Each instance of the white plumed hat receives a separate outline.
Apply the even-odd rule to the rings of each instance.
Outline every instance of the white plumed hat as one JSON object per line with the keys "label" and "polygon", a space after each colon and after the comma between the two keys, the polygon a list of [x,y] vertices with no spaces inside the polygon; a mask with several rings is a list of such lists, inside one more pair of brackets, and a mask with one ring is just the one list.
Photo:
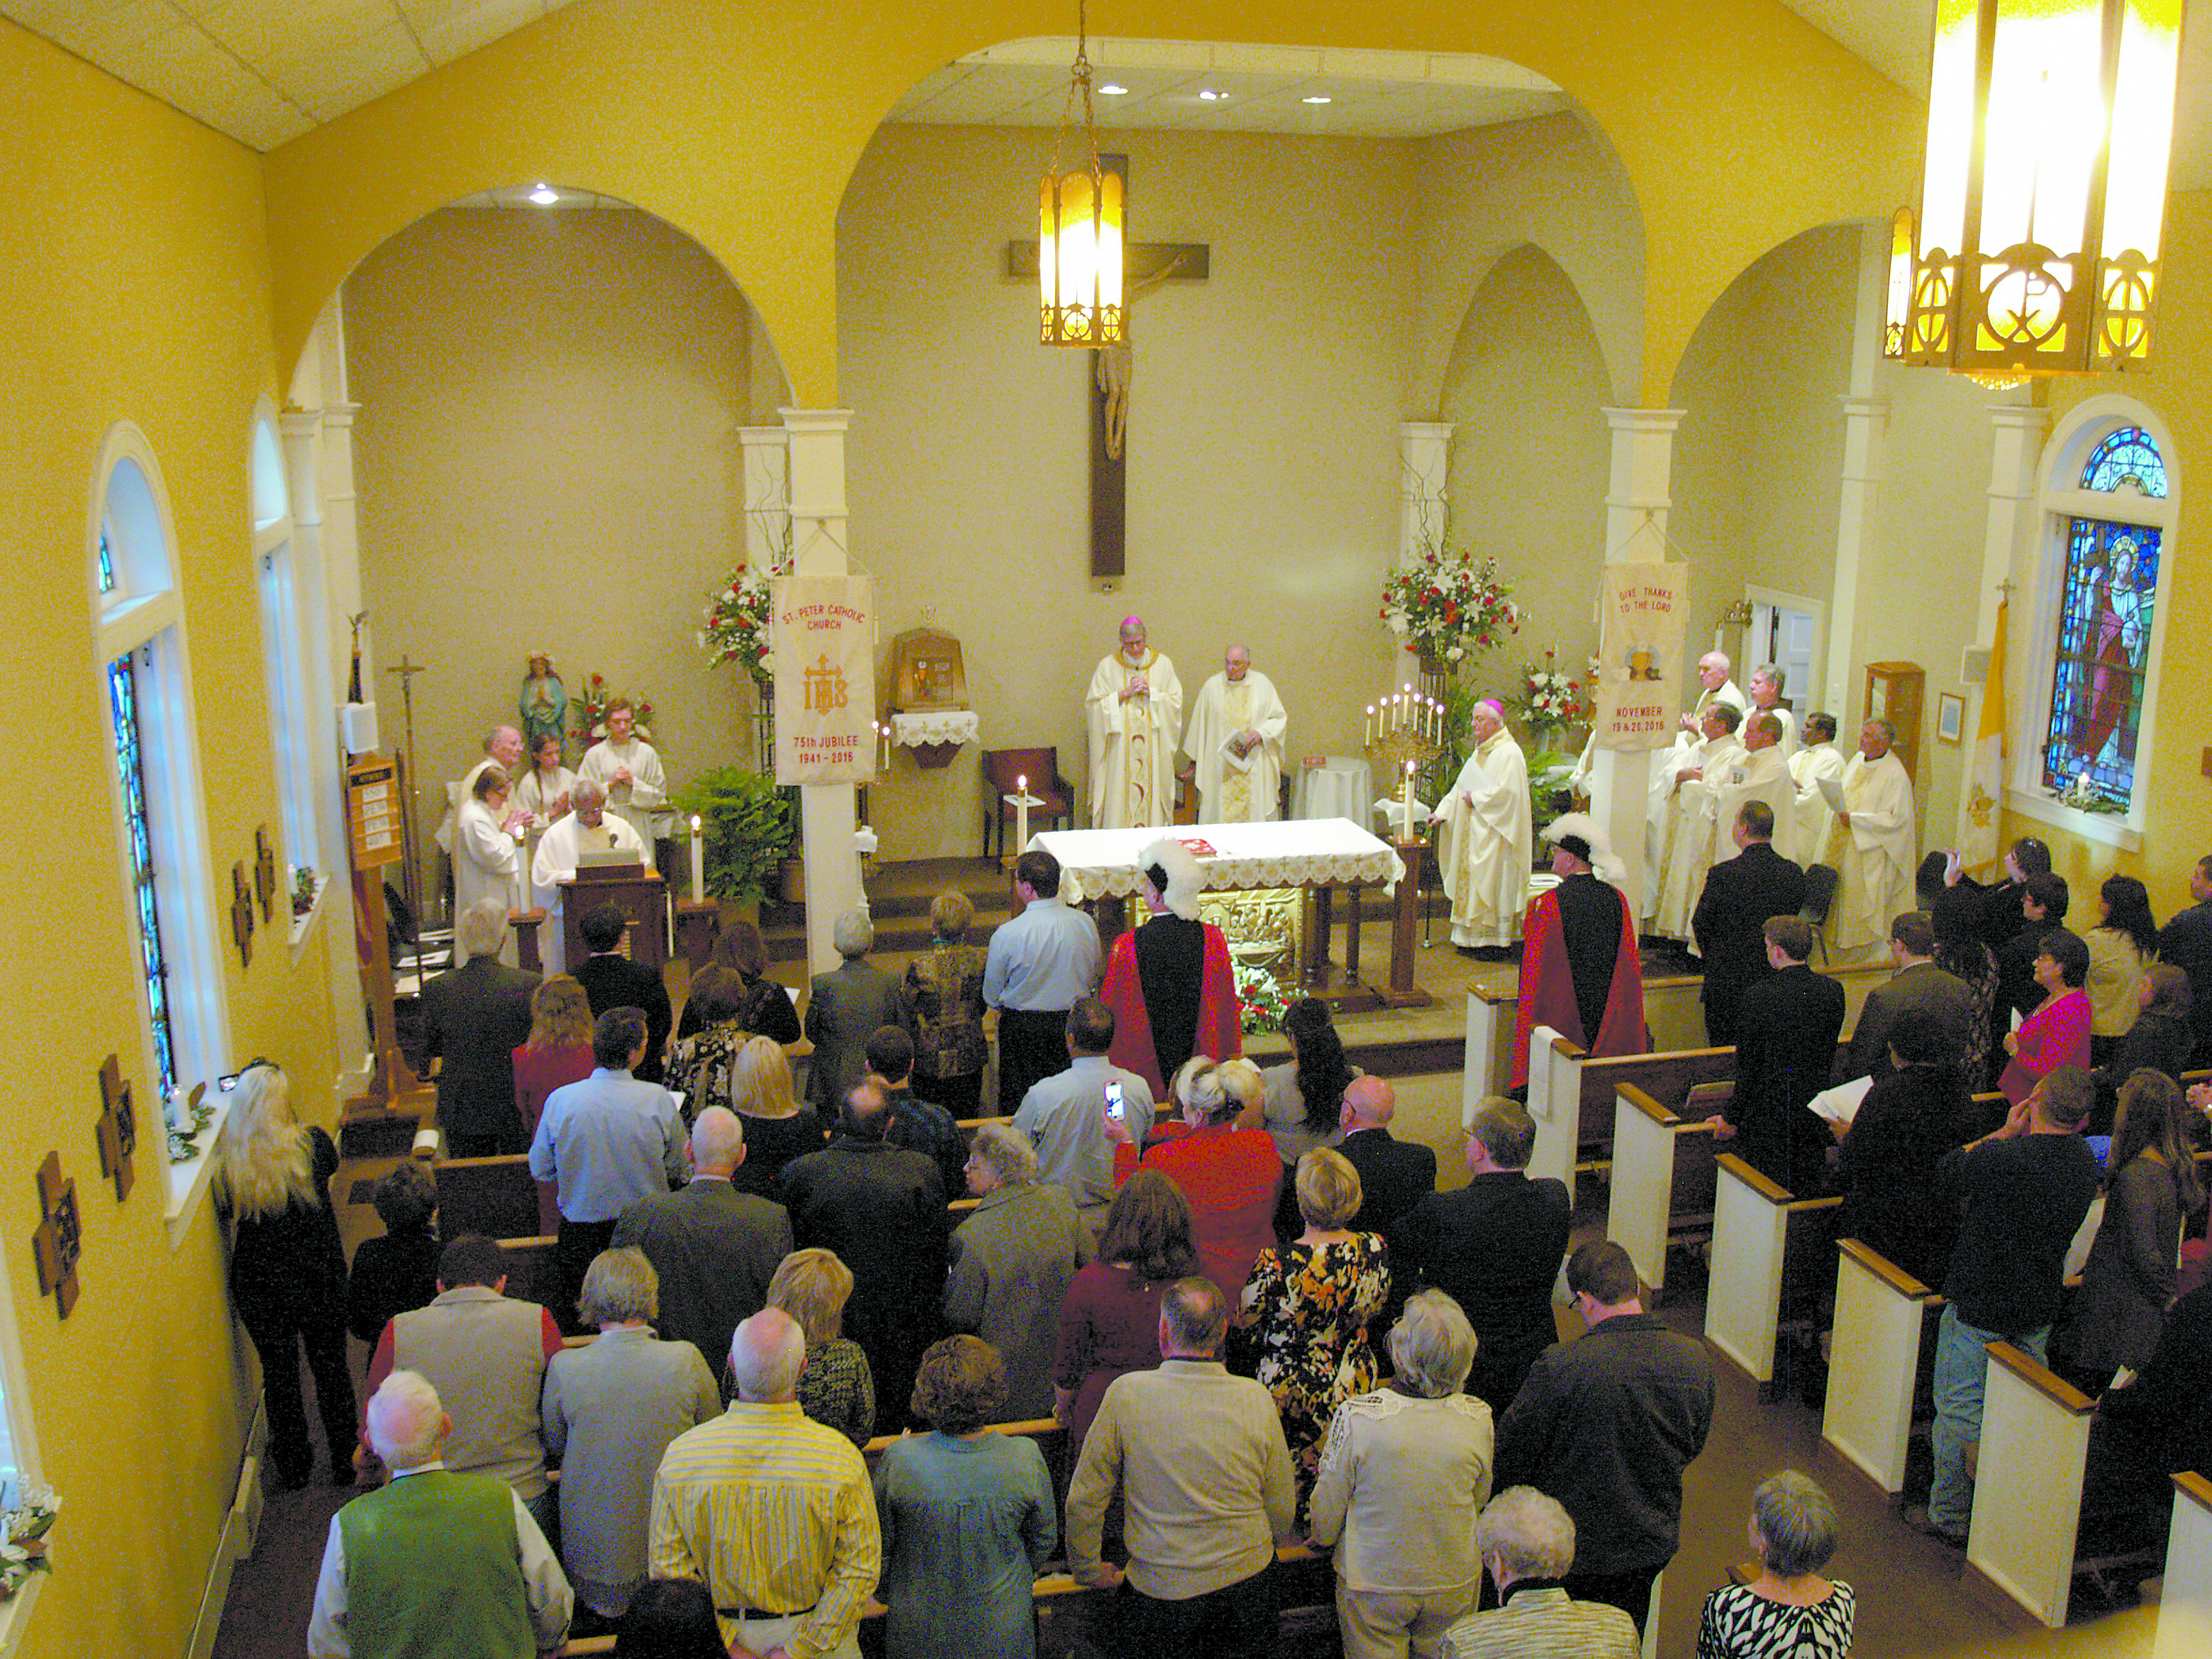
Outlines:
{"label": "white plumed hat", "polygon": [[1561,816],[1544,830],[1544,840],[1589,864],[1601,879],[1617,885],[1626,876],[1625,867],[1613,852],[1601,826],[1588,814],[1569,813]]}
{"label": "white plumed hat", "polygon": [[1164,838],[1146,847],[1139,859],[1139,872],[1152,884],[1170,912],[1185,920],[1197,920],[1200,894],[1203,891],[1203,876],[1197,857],[1179,841]]}

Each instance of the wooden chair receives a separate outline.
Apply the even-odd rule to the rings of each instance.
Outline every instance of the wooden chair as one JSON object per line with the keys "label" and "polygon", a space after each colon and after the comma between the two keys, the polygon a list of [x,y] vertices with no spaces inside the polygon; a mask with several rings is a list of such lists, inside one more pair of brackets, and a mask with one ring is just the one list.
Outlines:
{"label": "wooden chair", "polygon": [[984,856],[993,856],[993,830],[997,828],[997,856],[1004,857],[1008,830],[1016,823],[1017,811],[1005,798],[1017,793],[1017,779],[1026,777],[1028,793],[1045,804],[1030,811],[1031,827],[1054,828],[1073,823],[1073,787],[1060,774],[1056,746],[985,751],[981,774],[988,797],[983,805],[981,850]]}

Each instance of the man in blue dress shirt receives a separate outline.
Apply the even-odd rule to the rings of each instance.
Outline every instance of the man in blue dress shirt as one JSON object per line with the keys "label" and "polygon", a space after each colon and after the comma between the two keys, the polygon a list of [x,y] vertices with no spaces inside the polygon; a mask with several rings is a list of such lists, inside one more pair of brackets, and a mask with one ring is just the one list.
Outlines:
{"label": "man in blue dress shirt", "polygon": [[987,1005],[999,1012],[999,1113],[1009,1116],[1019,1108],[1030,1086],[1065,1068],[1066,1016],[1078,1000],[1097,991],[1102,949],[1093,918],[1060,901],[1060,866],[1049,852],[1030,851],[1019,855],[1013,890],[1024,908],[994,931],[988,945],[983,992]]}

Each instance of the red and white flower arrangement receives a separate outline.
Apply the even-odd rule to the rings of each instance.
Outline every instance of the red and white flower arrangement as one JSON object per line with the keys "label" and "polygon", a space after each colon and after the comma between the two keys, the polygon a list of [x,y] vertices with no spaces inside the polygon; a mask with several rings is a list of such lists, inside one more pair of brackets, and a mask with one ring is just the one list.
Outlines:
{"label": "red and white flower arrangement", "polygon": [[1490,558],[1475,564],[1461,556],[1431,550],[1410,567],[1393,571],[1385,582],[1379,615],[1407,647],[1444,665],[1446,672],[1472,653],[1493,649],[1506,635],[1519,631],[1520,613]]}

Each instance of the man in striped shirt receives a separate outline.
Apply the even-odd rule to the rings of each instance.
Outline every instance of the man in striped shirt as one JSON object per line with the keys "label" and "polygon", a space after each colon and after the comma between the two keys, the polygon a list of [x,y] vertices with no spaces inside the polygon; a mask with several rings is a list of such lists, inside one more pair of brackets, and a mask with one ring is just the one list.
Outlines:
{"label": "man in striped shirt", "polygon": [[721,1418],[685,1431],[669,1446],[656,1476],[651,1506],[650,1573],[704,1582],[715,1600],[723,1638],[733,1652],[775,1659],[860,1659],[855,1631],[865,1603],[879,1575],[880,1530],[866,1466],[848,1439],[806,1419],[795,1402],[795,1386],[806,1354],[804,1334],[787,1313],[771,1307],[743,1322],[733,1334],[730,1358],[739,1395]]}

